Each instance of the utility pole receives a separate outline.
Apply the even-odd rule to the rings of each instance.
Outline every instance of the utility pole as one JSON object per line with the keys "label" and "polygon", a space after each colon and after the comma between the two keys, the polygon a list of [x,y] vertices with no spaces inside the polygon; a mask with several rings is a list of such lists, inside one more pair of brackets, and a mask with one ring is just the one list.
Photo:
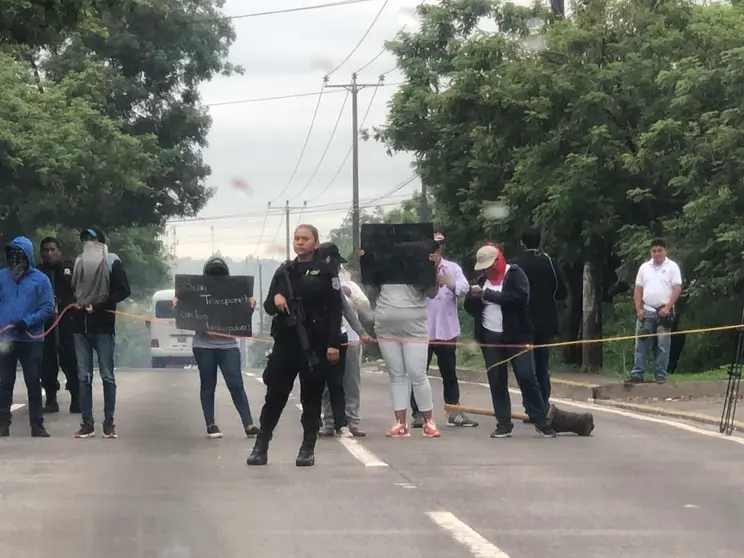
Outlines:
{"label": "utility pole", "polygon": [[383,83],[383,75],[377,83],[373,84],[360,84],[357,80],[357,74],[353,73],[350,84],[328,84],[328,75],[324,79],[326,88],[343,88],[349,91],[352,97],[352,186],[352,239],[354,254],[356,254],[360,248],[360,219],[359,196],[359,179],[358,142],[359,138],[358,121],[358,92],[365,88],[374,87],[380,87]]}
{"label": "utility pole", "polygon": [[428,205],[427,192],[425,183],[422,180],[421,185],[421,198],[419,206],[419,217],[421,223],[430,221],[430,214]]}
{"label": "utility pole", "polygon": [[286,260],[290,260],[290,213],[289,200],[286,200],[285,205],[285,223],[286,245]]}
{"label": "utility pole", "polygon": [[212,226],[210,227],[211,231],[211,239],[212,255],[216,254],[215,253],[215,245],[214,230],[214,226]]}

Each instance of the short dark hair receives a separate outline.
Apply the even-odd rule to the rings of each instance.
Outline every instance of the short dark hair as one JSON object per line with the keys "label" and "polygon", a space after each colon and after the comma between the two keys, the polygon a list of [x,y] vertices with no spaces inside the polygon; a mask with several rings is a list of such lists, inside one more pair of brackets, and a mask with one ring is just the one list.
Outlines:
{"label": "short dark hair", "polygon": [[57,238],[50,236],[46,236],[48,237],[43,238],[40,243],[40,250],[42,250],[49,244],[55,244],[59,249],[60,245],[57,239]]}
{"label": "short dark hair", "polygon": [[651,240],[651,248],[656,247],[666,248],[666,242],[664,238],[658,237]]}
{"label": "short dark hair", "polygon": [[527,249],[535,249],[539,248],[541,241],[541,234],[539,230],[533,228],[525,230],[522,234],[521,240]]}

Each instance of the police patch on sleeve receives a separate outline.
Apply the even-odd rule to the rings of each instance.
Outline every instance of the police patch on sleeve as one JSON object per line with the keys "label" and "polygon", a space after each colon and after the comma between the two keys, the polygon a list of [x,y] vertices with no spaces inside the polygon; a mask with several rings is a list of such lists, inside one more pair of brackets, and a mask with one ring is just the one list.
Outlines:
{"label": "police patch on sleeve", "polygon": [[70,275],[72,274],[72,270],[69,268],[64,268],[64,275]]}
{"label": "police patch on sleeve", "polygon": [[334,290],[340,290],[340,281],[338,277],[332,277],[331,283]]}

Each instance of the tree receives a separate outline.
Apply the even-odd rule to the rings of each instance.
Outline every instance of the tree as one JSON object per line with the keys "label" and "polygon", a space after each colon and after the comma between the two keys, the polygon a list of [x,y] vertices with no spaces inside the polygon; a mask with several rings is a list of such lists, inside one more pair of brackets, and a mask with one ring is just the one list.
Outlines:
{"label": "tree", "polygon": [[[421,6],[422,24],[418,33],[404,33],[389,44],[407,78],[393,99],[387,125],[377,132],[392,150],[414,151],[418,171],[440,205],[440,216],[457,232],[447,237],[464,252],[472,249],[474,240],[487,235],[513,243],[525,226],[539,226],[566,269],[572,295],[574,333],[578,328],[576,309],[584,302],[583,337],[589,339],[602,336],[602,304],[616,273],[627,278],[640,259],[647,256],[647,241],[651,235],[665,234],[677,248],[689,278],[701,278],[692,291],[703,300],[723,291],[741,298],[742,277],[740,256],[744,234],[736,219],[744,192],[739,178],[741,106],[736,69],[742,55],[744,12],[728,5],[698,6],[681,1],[609,0],[581,5],[569,19],[554,22],[543,6],[524,7],[482,0],[445,0],[437,6]],[[485,203],[504,200],[512,210],[507,220],[494,223],[481,213]],[[591,344],[584,349],[583,366],[596,371],[602,364],[601,344]],[[539,31],[546,49],[536,53],[527,42],[536,19],[546,23]],[[497,21],[498,33],[475,32],[483,17]]]}
{"label": "tree", "polygon": [[129,191],[124,199],[111,201],[104,198],[84,216],[89,220],[94,217],[90,212],[95,208],[95,218],[110,227],[161,224],[171,216],[195,215],[206,203],[213,193],[203,183],[210,172],[201,155],[211,121],[206,110],[200,103],[198,85],[218,74],[228,75],[241,70],[225,61],[235,36],[231,22],[218,12],[224,0],[175,0],[168,2],[113,3],[103,6],[91,22],[91,27],[107,29],[105,35],[82,27],[63,44],[57,45],[42,62],[42,69],[55,81],[62,81],[68,74],[82,72],[92,62],[98,69],[101,77],[94,83],[81,83],[77,93],[95,97],[102,112],[121,124],[125,132],[136,138],[154,138],[149,146],[156,164],[151,168],[144,187]]}
{"label": "tree", "polygon": [[[354,263],[357,259],[353,253],[352,234],[352,217],[350,212],[346,216],[339,227],[331,230],[329,234],[329,241],[337,245],[340,253],[352,264],[351,267],[356,268]],[[360,207],[360,225],[371,223],[380,223],[384,221],[385,214],[382,209],[378,207],[371,211]]]}

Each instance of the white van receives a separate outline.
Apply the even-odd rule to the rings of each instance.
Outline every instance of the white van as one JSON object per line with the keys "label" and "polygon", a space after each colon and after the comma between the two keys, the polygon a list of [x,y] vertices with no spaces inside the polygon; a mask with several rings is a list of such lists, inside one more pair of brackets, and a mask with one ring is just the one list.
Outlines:
{"label": "white van", "polygon": [[175,289],[157,291],[152,298],[152,322],[148,322],[150,330],[150,339],[151,362],[153,368],[164,368],[170,364],[183,366],[195,364],[191,346],[193,335],[192,331],[183,330],[176,328],[175,314],[173,303],[175,295]]}

